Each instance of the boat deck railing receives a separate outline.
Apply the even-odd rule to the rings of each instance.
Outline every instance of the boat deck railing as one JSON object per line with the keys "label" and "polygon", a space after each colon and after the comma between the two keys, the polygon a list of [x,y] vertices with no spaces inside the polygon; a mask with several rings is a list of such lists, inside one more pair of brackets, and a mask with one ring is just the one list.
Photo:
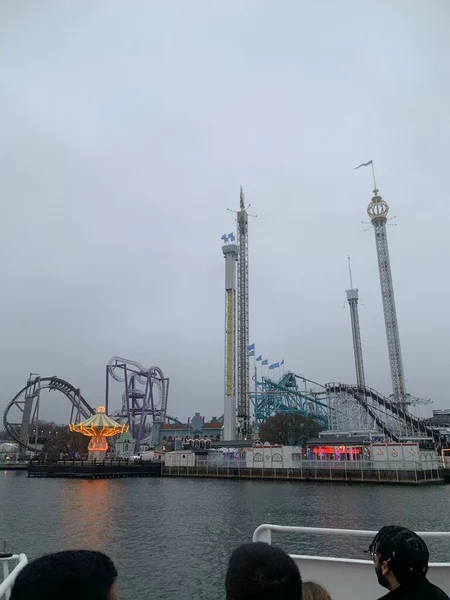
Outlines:
{"label": "boat deck railing", "polygon": [[2,569],[2,574],[3,578],[0,582],[0,600],[9,600],[11,592],[11,589],[18,574],[25,566],[28,561],[25,554],[19,554],[1,555],[0,553],[0,565]]}
{"label": "boat deck railing", "polygon": [[[254,530],[253,539],[254,542],[263,541],[271,544],[271,532],[288,533],[297,533],[312,534],[345,536],[364,537],[373,539],[378,531],[364,530],[359,530],[332,528],[323,528],[292,526],[287,526],[272,524],[262,524]],[[450,540],[450,532],[433,532],[427,531],[425,532],[415,532],[424,539],[441,539]]]}
{"label": "boat deck railing", "polygon": [[[343,558],[328,556],[318,556],[295,554],[291,554],[301,573],[303,581],[314,581],[324,586],[329,592],[333,600],[347,600],[351,598],[359,598],[376,599],[380,597],[381,590],[374,572],[374,564],[372,560],[366,560]],[[348,537],[350,543],[354,548],[354,538],[365,538],[367,542],[367,548],[377,531],[287,526],[270,524],[262,524],[253,533],[253,542],[264,542],[272,544],[272,533],[289,534],[302,534],[310,537],[314,535],[328,536],[331,542],[335,536]],[[450,562],[443,563],[433,562],[429,564],[428,579],[449,594],[450,590]],[[419,536],[426,540],[442,540],[450,542],[450,532],[436,531],[417,532]],[[328,552],[332,552],[332,548],[328,548]]]}

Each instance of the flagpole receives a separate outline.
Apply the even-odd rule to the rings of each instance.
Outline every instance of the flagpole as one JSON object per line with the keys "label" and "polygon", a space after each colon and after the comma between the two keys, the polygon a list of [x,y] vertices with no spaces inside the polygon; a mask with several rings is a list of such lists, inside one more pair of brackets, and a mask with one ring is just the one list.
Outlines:
{"label": "flagpole", "polygon": [[362,163],[353,169],[356,170],[362,167],[366,167],[370,165],[372,169],[373,181],[374,189],[374,193],[376,194],[378,190],[376,184],[375,173],[374,168],[374,164],[373,160],[371,160],[365,163]]}
{"label": "flagpole", "polygon": [[257,393],[257,374],[256,355],[256,351],[253,357],[254,359],[254,369],[255,383],[254,387],[255,393],[255,401],[256,403]]}
{"label": "flagpole", "polygon": [[377,189],[376,183],[374,167],[373,159],[371,162],[371,163],[373,178],[374,190],[375,194]]}

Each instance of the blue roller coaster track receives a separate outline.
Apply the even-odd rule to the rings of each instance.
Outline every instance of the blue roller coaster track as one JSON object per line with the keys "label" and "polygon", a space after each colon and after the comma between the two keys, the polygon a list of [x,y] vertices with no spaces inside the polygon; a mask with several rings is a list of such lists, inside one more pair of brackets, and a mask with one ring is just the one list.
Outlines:
{"label": "blue roller coaster track", "polygon": [[[275,414],[286,412],[296,412],[304,416],[312,417],[322,428],[326,428],[328,424],[328,417],[327,392],[325,387],[300,375],[288,371],[277,381],[263,377],[261,381],[253,380],[253,390],[250,394],[250,398],[253,408],[255,423],[259,424]],[[315,387],[307,387],[311,383]]]}

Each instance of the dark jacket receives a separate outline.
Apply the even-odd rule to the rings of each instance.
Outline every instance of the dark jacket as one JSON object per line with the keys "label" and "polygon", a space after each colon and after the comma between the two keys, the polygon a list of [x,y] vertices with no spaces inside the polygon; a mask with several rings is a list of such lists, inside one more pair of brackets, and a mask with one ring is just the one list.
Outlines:
{"label": "dark jacket", "polygon": [[405,586],[401,586],[390,592],[378,600],[449,600],[449,596],[438,587],[433,584],[426,579],[424,579],[422,583],[411,588]]}

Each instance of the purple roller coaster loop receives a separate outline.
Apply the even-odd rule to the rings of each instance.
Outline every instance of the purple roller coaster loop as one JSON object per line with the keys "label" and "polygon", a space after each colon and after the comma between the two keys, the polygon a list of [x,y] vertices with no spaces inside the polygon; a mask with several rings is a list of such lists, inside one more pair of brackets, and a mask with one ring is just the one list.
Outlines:
{"label": "purple roller coaster loop", "polygon": [[[158,367],[145,368],[137,362],[122,358],[114,357],[109,362],[106,369],[105,404],[107,412],[109,407],[109,380],[110,376],[116,381],[124,383],[123,401],[120,413],[116,415],[126,420],[130,427],[130,431],[136,440],[135,451],[138,451],[144,435],[147,418],[151,419],[151,424],[167,422],[167,404],[169,381]],[[159,402],[156,400],[153,389],[154,384],[159,388]],[[139,389],[139,385],[145,387]]]}

